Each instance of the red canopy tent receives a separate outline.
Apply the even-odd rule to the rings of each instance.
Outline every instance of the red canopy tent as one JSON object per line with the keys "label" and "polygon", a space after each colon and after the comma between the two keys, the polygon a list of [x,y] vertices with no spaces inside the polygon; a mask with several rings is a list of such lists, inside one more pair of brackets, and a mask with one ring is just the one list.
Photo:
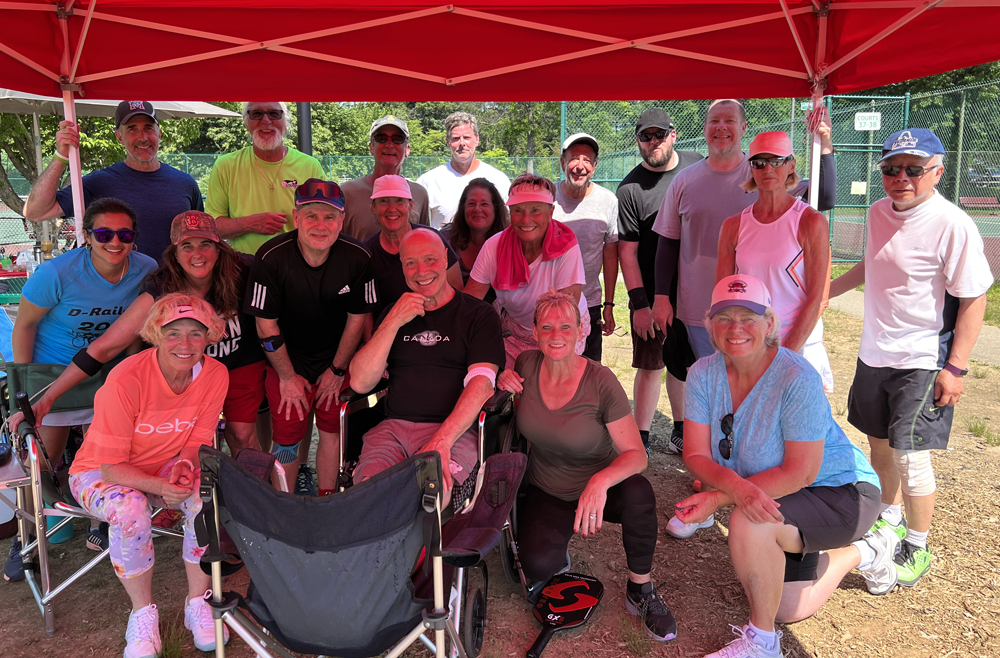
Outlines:
{"label": "red canopy tent", "polygon": [[[206,101],[264,97],[314,101],[406,100],[490,100],[505,101],[711,98],[715,96],[774,97],[841,94],[1000,59],[1000,42],[975,29],[1000,23],[1000,0],[635,0],[613,6],[605,0],[464,0],[460,5],[414,0],[331,1],[273,0],[266,6],[245,0],[0,0],[0,86],[43,95],[64,94],[70,120],[74,93],[99,98],[132,98]],[[70,163],[77,189],[79,162],[74,152]]]}

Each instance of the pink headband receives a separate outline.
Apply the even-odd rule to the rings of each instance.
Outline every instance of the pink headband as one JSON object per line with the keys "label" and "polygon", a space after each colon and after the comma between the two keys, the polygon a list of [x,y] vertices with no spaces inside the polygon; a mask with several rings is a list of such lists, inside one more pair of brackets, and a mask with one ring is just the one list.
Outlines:
{"label": "pink headband", "polygon": [[549,204],[554,204],[554,198],[551,192],[543,186],[529,183],[519,185],[510,191],[509,199],[506,204],[509,207],[517,204],[529,202],[539,202]]}

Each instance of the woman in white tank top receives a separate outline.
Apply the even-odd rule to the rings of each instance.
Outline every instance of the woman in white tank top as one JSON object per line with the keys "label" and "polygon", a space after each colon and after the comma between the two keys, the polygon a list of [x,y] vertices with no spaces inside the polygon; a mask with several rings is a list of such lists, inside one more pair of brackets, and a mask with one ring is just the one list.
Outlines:
{"label": "woman in white tank top", "polygon": [[748,148],[752,177],[742,187],[760,192],[757,202],[725,221],[720,232],[716,280],[737,273],[751,274],[763,281],[772,295],[773,308],[781,322],[781,345],[802,355],[821,373],[826,391],[833,391],[833,378],[828,356],[823,345],[823,327],[821,315],[828,299],[831,261],[827,218],[787,192],[798,183],[791,141],[786,132],[776,131],[758,134]]}

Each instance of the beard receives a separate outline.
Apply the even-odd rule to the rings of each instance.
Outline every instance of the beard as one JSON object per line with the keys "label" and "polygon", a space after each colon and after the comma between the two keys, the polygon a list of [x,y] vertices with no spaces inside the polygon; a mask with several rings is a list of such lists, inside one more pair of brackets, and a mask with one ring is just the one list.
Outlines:
{"label": "beard", "polygon": [[653,168],[659,168],[665,166],[671,161],[674,151],[674,145],[671,144],[662,149],[663,155],[659,157],[656,156],[657,150],[653,150],[648,153],[642,153],[642,158],[647,165]]}
{"label": "beard", "polygon": [[258,131],[253,133],[252,139],[255,147],[263,151],[269,151],[277,149],[281,147],[283,143],[283,132],[277,130],[270,136],[264,136]]}

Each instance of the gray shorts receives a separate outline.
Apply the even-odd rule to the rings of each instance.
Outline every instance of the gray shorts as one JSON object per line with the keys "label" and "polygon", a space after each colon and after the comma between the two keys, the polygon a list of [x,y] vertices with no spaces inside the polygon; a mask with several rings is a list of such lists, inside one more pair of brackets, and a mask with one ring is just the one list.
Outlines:
{"label": "gray shorts", "polygon": [[953,418],[954,406],[937,406],[934,401],[934,386],[938,371],[924,370],[906,370],[887,367],[872,368],[859,359],[848,399],[848,421],[862,433],[878,439],[888,439],[892,448],[906,450],[947,449]]}
{"label": "gray shorts", "polygon": [[[359,483],[364,479],[375,475],[401,462],[419,451],[440,427],[441,423],[420,423],[396,419],[385,419],[364,435],[361,455],[353,476],[354,482]],[[448,467],[456,483],[461,484],[467,479],[478,460],[478,428],[472,428],[461,435],[451,450],[451,458]]]}
{"label": "gray shorts", "polygon": [[836,487],[808,487],[778,499],[780,506],[779,510],[785,519],[785,524],[797,527],[804,545],[803,554],[807,554],[844,547],[862,537],[876,521],[881,510],[881,493],[878,487],[865,481]]}

